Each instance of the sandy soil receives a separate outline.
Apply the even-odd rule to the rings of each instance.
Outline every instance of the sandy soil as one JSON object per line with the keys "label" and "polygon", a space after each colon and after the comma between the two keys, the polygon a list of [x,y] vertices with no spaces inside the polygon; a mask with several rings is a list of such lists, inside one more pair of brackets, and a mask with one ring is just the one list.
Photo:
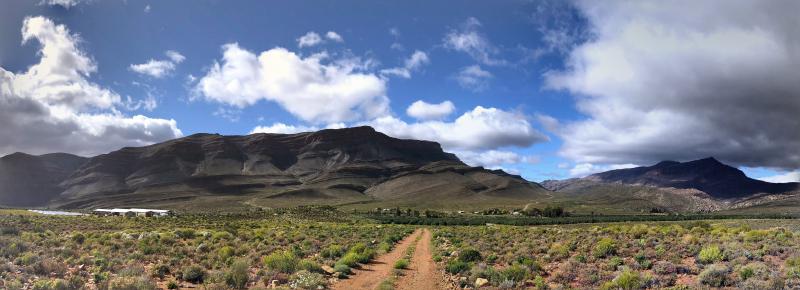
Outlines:
{"label": "sandy soil", "polygon": [[[417,236],[423,234],[423,230],[418,229],[413,233],[405,238],[397,244],[391,252],[378,257],[377,259],[370,263],[361,267],[361,269],[354,269],[354,273],[347,279],[343,279],[332,285],[331,289],[338,289],[345,290],[354,289],[373,290],[384,280],[388,278],[392,275],[393,266],[394,262],[403,257],[408,247],[415,243]],[[432,290],[437,288],[428,288]]]}
{"label": "sandy soil", "polygon": [[438,270],[437,271],[435,262],[433,260],[431,248],[431,232],[425,228],[422,232],[422,236],[418,243],[410,264],[409,270],[405,272],[403,276],[399,278],[396,284],[396,289],[405,290],[440,289],[447,289]]}

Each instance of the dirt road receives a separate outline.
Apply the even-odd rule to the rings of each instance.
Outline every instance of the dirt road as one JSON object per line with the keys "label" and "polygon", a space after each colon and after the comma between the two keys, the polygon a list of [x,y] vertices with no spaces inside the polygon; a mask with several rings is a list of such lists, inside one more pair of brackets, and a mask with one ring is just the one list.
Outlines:
{"label": "dirt road", "polygon": [[440,273],[437,271],[435,262],[433,260],[431,248],[431,232],[425,228],[422,232],[422,236],[418,243],[410,264],[409,270],[405,272],[405,275],[399,278],[396,284],[396,289],[405,290],[445,289]]}
{"label": "dirt road", "polygon": [[394,262],[403,257],[407,248],[415,242],[417,237],[423,233],[423,230],[418,229],[413,233],[405,238],[397,244],[391,252],[380,256],[375,260],[366,265],[362,265],[361,269],[354,269],[354,273],[347,279],[344,279],[332,285],[331,289],[338,290],[336,289],[345,290],[353,289],[366,290],[373,290],[384,280],[391,276]]}

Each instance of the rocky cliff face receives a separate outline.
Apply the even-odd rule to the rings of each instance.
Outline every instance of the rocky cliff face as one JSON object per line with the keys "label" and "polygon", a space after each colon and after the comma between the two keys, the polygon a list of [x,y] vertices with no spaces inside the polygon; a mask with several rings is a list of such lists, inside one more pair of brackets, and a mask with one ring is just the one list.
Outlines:
{"label": "rocky cliff face", "polygon": [[86,161],[86,158],[73,155],[60,153],[37,156],[20,153],[15,153],[0,158],[0,205],[24,207],[43,205],[61,193],[63,189],[58,185],[77,168]]}
{"label": "rocky cliff face", "polygon": [[438,143],[426,141],[396,139],[375,131],[370,126],[294,134],[255,134],[244,136],[225,136],[213,134],[197,134],[145,147],[130,147],[84,160],[79,167],[67,168],[59,174],[50,176],[48,192],[57,195],[48,205],[65,208],[79,208],[122,205],[140,205],[173,200],[182,200],[188,202],[199,197],[235,197],[236,201],[268,206],[274,201],[289,202],[300,199],[310,204],[321,200],[327,203],[345,202],[459,197],[485,199],[495,195],[515,199],[534,199],[546,190],[517,176],[465,165],[454,155],[443,151]]}

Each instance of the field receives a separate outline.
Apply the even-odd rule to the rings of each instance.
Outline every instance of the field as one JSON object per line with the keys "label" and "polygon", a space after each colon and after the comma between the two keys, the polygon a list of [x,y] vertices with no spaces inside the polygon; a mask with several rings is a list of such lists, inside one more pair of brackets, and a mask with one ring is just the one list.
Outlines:
{"label": "field", "polygon": [[165,218],[82,217],[45,216],[14,210],[0,210],[0,289],[263,289],[270,288],[301,289],[424,289],[478,287],[482,289],[695,289],[699,288],[758,289],[778,289],[800,287],[800,221],[793,219],[739,219],[518,226],[493,224],[468,226],[418,225],[392,224],[327,208],[310,207],[301,209],[230,214],[185,214]]}

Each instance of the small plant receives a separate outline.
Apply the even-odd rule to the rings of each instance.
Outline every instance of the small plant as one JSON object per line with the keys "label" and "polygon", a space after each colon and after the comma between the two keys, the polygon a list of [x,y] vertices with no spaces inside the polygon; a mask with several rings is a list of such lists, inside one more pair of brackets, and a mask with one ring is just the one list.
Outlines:
{"label": "small plant", "polygon": [[729,282],[728,274],[729,270],[726,266],[719,264],[712,264],[707,267],[698,275],[699,281],[703,284],[708,285],[714,287],[721,287],[726,286]]}
{"label": "small plant", "polygon": [[243,289],[246,287],[249,280],[249,264],[246,260],[242,259],[238,259],[232,263],[231,267],[225,275],[226,284],[232,288],[237,289]]}
{"label": "small plant", "polygon": [[398,259],[394,264],[394,269],[407,269],[409,262],[407,259]]}
{"label": "small plant", "polygon": [[317,273],[313,273],[303,270],[301,270],[294,274],[291,282],[289,287],[296,289],[317,289],[326,285],[327,281],[322,275]]}
{"label": "small plant", "polygon": [[482,258],[481,253],[474,249],[466,249],[462,251],[461,252],[458,257],[458,260],[464,262],[471,262],[480,261]]}
{"label": "small plant", "polygon": [[644,288],[646,280],[639,272],[629,270],[625,270],[616,277],[611,281],[604,284],[601,289],[613,290],[611,289],[631,290],[640,289]]}
{"label": "small plant", "polygon": [[274,252],[263,259],[266,267],[271,270],[283,273],[289,274],[294,273],[297,269],[298,264],[298,260],[294,253],[290,251],[283,251],[281,252]]}
{"label": "small plant", "polygon": [[167,289],[178,289],[179,287],[178,282],[174,280],[170,280],[166,285]]}
{"label": "small plant", "polygon": [[206,274],[204,269],[197,265],[192,265],[187,267],[187,268],[183,270],[182,275],[183,280],[187,281],[192,283],[199,284],[203,282]]}
{"label": "small plant", "polygon": [[604,238],[598,241],[593,249],[593,256],[596,258],[601,258],[616,255],[616,246],[613,240],[608,238]]}
{"label": "small plant", "polygon": [[706,264],[710,264],[718,262],[723,260],[723,254],[719,247],[714,245],[703,248],[699,253],[697,260],[702,263]]}
{"label": "small plant", "polygon": [[446,266],[446,271],[449,273],[453,274],[457,274],[465,271],[469,269],[469,264],[465,262],[458,260],[455,260],[448,262]]}

